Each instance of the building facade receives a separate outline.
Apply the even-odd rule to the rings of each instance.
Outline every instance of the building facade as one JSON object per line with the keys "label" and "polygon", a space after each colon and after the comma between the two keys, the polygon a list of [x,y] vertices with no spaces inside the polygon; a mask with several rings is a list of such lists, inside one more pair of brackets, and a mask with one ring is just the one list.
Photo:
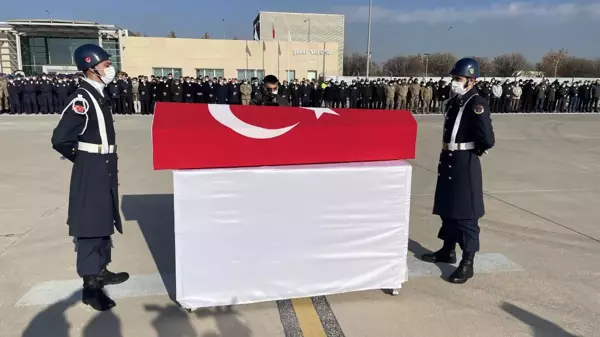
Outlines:
{"label": "building facade", "polygon": [[[165,75],[172,73],[176,79],[181,76],[204,76],[234,78],[260,78],[272,73],[282,80],[301,79],[317,79],[342,75],[343,59],[344,16],[332,15],[261,12],[255,21],[256,33],[253,40],[198,39],[130,36],[129,31],[115,26],[83,21],[45,20],[13,20],[0,23],[0,73],[22,72],[28,75],[47,73],[72,73],[77,71],[73,58],[73,51],[82,44],[91,43],[100,45],[111,54],[115,69],[127,72],[130,76],[145,75]],[[268,25],[263,22],[274,23]]]}
{"label": "building facade", "polygon": [[22,71],[26,74],[57,73],[69,73],[77,71],[72,58],[73,52],[78,46],[88,43],[99,44],[111,54],[113,63],[117,69],[121,69],[121,38],[128,35],[128,31],[113,25],[103,25],[92,22],[80,21],[50,20],[13,20],[6,22],[0,22],[0,73],[13,73],[17,71]]}
{"label": "building facade", "polygon": [[314,43],[321,43],[320,49],[331,49],[333,42],[337,45],[338,53],[338,69],[337,73],[342,74],[343,70],[343,62],[345,30],[345,15],[332,14],[295,13],[275,12],[259,12],[258,16],[254,19],[253,32],[254,39],[264,41],[286,41]]}
{"label": "building facade", "polygon": [[324,49],[322,43],[275,41],[258,41],[197,39],[175,38],[139,37],[129,36],[122,39],[123,48],[122,61],[123,68],[130,76],[145,75],[153,75],[165,76],[171,72],[175,78],[182,76],[201,76],[249,79],[253,77],[261,78],[270,73],[282,80],[299,79],[316,79],[333,75],[342,75],[339,71],[339,50],[337,44],[331,43]]}

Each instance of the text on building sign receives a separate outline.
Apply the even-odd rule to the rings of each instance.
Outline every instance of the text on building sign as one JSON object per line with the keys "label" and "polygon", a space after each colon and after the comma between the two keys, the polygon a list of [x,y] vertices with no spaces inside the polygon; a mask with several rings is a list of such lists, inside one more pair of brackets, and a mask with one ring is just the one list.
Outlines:
{"label": "text on building sign", "polygon": [[293,49],[293,55],[331,55],[332,51],[328,49]]}

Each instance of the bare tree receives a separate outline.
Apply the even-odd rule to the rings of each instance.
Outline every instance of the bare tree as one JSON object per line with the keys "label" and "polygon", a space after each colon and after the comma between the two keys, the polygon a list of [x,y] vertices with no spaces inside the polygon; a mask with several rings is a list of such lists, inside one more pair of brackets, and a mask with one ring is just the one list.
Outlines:
{"label": "bare tree", "polygon": [[[350,55],[344,55],[344,61],[343,72],[345,76],[366,76],[366,68],[367,56],[360,53],[354,53]],[[380,67],[376,63],[371,60],[370,63],[370,76],[376,76],[380,74]]]}
{"label": "bare tree", "polygon": [[395,76],[406,76],[407,72],[408,61],[405,56],[397,56],[385,61],[382,65],[382,73],[386,75],[394,77]]}
{"label": "bare tree", "polygon": [[522,54],[518,53],[510,53],[512,54],[507,54],[496,56],[493,60],[494,67],[498,76],[509,77],[513,76],[518,71],[527,70],[528,66],[527,60]]}
{"label": "bare tree", "polygon": [[478,62],[480,70],[480,76],[484,77],[495,76],[495,71],[493,63],[486,57],[474,57],[474,59]]}
{"label": "bare tree", "polygon": [[210,39],[210,37],[208,33],[206,31],[203,36],[202,35],[201,39]]}
{"label": "bare tree", "polygon": [[556,77],[565,73],[564,69],[565,69],[566,64],[565,64],[568,59],[568,51],[564,49],[560,49],[559,51],[550,51],[537,63],[536,68],[539,71],[543,72],[547,76],[552,76]]}
{"label": "bare tree", "polygon": [[428,72],[427,70],[429,76],[446,76],[450,71],[455,63],[456,63],[457,59],[453,54],[447,53],[435,53],[428,56]]}
{"label": "bare tree", "polygon": [[176,35],[174,31],[171,31],[168,36],[170,38],[176,38]]}

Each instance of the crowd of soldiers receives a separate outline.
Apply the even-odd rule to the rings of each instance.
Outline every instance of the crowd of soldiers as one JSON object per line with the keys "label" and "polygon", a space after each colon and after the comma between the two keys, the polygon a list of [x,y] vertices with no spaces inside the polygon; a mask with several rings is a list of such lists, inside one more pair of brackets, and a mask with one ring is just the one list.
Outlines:
{"label": "crowd of soldiers", "polygon": [[[445,112],[446,103],[451,96],[450,83],[442,78],[438,81],[420,81],[416,78],[400,79],[353,79],[350,84],[343,81],[294,80],[282,82],[279,86],[279,95],[284,95],[291,106],[372,109],[406,109],[418,114],[440,113]],[[144,76],[130,77],[122,71],[107,87],[115,114],[153,114],[154,102],[174,102],[248,105],[261,87],[256,77],[249,80],[202,77],[183,77],[176,79],[170,74],[166,76]],[[600,81],[563,82],[544,80],[537,83],[532,80],[505,81],[493,80],[477,82],[479,94],[489,101],[493,113],[524,112],[599,112]],[[51,75],[43,74],[39,76],[0,76],[0,109],[13,114],[46,114],[61,113],[65,106],[67,99],[77,88],[82,75]]]}
{"label": "crowd of soldiers", "polygon": [[536,83],[532,80],[502,81],[492,79],[491,81],[477,82],[480,95],[488,99],[492,112],[496,113],[523,112],[527,113],[536,112],[599,112],[600,90],[600,80],[593,81],[589,80],[572,82],[568,81],[561,83],[557,80],[551,82],[547,79]]}

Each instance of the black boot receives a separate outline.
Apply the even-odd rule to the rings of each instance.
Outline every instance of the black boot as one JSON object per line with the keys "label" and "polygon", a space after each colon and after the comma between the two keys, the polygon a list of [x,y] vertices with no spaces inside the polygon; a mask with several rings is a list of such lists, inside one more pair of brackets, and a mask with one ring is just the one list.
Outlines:
{"label": "black boot", "polygon": [[98,281],[103,285],[101,286],[108,285],[114,285],[123,283],[129,279],[129,274],[125,272],[114,273],[109,271],[105,266],[100,273],[97,276]]}
{"label": "black boot", "polygon": [[447,250],[441,249],[436,252],[428,254],[421,255],[421,259],[426,262],[437,263],[448,263],[452,264],[457,262],[455,250]]}
{"label": "black boot", "polygon": [[116,306],[116,303],[110,298],[106,295],[102,288],[102,286],[95,276],[84,276],[83,281],[83,289],[82,302],[87,305],[98,311],[104,311],[109,310]]}
{"label": "black boot", "polygon": [[462,284],[466,283],[468,279],[472,278],[474,275],[474,259],[470,257],[463,257],[457,269],[450,276],[448,280],[451,283],[458,284]]}

